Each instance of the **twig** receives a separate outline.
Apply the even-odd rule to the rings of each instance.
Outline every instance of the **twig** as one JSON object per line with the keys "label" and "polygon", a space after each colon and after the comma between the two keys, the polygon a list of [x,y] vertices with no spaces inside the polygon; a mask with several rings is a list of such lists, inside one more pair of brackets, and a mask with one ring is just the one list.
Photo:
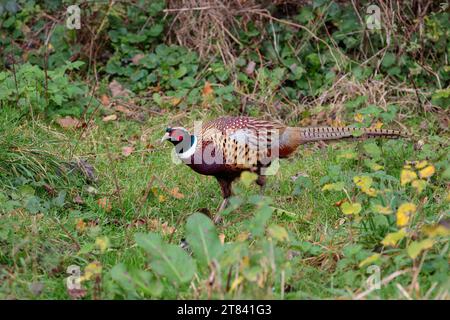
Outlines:
{"label": "twig", "polygon": [[[399,270],[393,273],[385,278],[381,281],[380,285],[385,285],[389,283],[391,281],[399,276],[407,273],[411,271],[411,269],[405,269],[403,270]],[[375,290],[376,290],[375,286],[374,286],[359,294],[355,297],[354,296],[354,300],[358,300],[362,299],[371,293]]]}

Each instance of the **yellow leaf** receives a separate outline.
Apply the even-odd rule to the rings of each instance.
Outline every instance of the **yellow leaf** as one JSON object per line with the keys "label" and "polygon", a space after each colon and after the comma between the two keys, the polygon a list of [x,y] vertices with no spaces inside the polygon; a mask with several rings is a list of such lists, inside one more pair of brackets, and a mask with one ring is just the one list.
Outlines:
{"label": "yellow leaf", "polygon": [[351,150],[347,150],[341,153],[337,156],[337,159],[355,159],[357,158],[357,153]]}
{"label": "yellow leaf", "polygon": [[250,236],[249,232],[244,231],[244,232],[241,233],[237,235],[236,240],[238,242],[242,242],[246,241],[249,237]]}
{"label": "yellow leaf", "polygon": [[437,224],[429,226],[424,226],[422,230],[427,236],[432,238],[439,237],[439,236],[446,237],[450,236],[450,229],[440,224]]}
{"label": "yellow leaf", "polygon": [[428,162],[425,160],[421,161],[420,161],[415,164],[415,168],[418,169],[422,169],[428,165]]}
{"label": "yellow leaf", "polygon": [[181,98],[174,97],[172,98],[171,98],[170,102],[172,106],[176,106],[181,102]]}
{"label": "yellow leaf", "polygon": [[406,226],[409,222],[411,217],[416,211],[417,210],[416,206],[412,203],[403,203],[398,209],[396,214],[397,220],[397,225],[398,227],[402,227]]}
{"label": "yellow leaf", "polygon": [[355,113],[354,120],[357,122],[362,123],[364,119],[364,116],[362,114],[358,113],[356,115]]}
{"label": "yellow leaf", "polygon": [[381,129],[383,125],[383,122],[382,122],[378,120],[373,127],[377,129]]}
{"label": "yellow leaf", "polygon": [[432,165],[430,165],[425,168],[419,171],[419,176],[422,178],[428,178],[432,176],[435,172],[435,167]]}
{"label": "yellow leaf", "polygon": [[343,190],[344,186],[344,183],[342,182],[337,182],[335,183],[326,184],[322,187],[322,191],[339,191]]}
{"label": "yellow leaf", "polygon": [[76,230],[81,233],[85,230],[86,226],[86,223],[82,220],[84,219],[78,219],[76,225]]}
{"label": "yellow leaf", "polygon": [[419,194],[426,188],[427,182],[423,180],[415,180],[410,184],[417,190],[415,191]]}
{"label": "yellow leaf", "polygon": [[421,251],[431,248],[433,246],[434,242],[432,239],[424,239],[426,240],[419,241],[415,241],[410,244],[407,249],[407,252],[409,256],[413,259],[414,259],[419,255]]}
{"label": "yellow leaf", "polygon": [[366,176],[355,176],[353,179],[354,183],[359,187],[361,188],[368,189],[371,185],[373,181],[374,180],[370,177]]}
{"label": "yellow leaf", "polygon": [[160,202],[164,202],[166,199],[167,198],[163,195],[159,195],[158,197],[158,201]]}
{"label": "yellow leaf", "polygon": [[375,197],[378,193],[376,189],[372,188],[362,188],[362,191],[368,195],[372,197]]}
{"label": "yellow leaf", "polygon": [[393,213],[393,210],[389,207],[382,206],[378,204],[377,204],[373,206],[373,210],[377,213],[384,214],[384,215],[388,215]]}
{"label": "yellow leaf", "polygon": [[383,169],[385,168],[381,165],[374,162],[367,162],[366,165],[371,169],[374,171],[378,171]]}
{"label": "yellow leaf", "polygon": [[359,213],[360,212],[362,208],[360,203],[353,203],[345,202],[341,205],[341,209],[344,214],[348,215],[355,214],[355,215]]}
{"label": "yellow leaf", "polygon": [[401,171],[400,182],[401,180],[401,186],[403,186],[417,179],[417,174],[413,171],[406,169],[405,169]]}
{"label": "yellow leaf", "polygon": [[381,255],[377,253],[372,255],[360,262],[359,267],[360,268],[366,265],[368,265],[373,263],[377,261],[378,261],[381,256]]}
{"label": "yellow leaf", "polygon": [[241,173],[240,179],[246,187],[250,186],[251,183],[257,180],[258,177],[257,174],[247,171],[245,171]]}
{"label": "yellow leaf", "polygon": [[239,278],[235,278],[235,279],[232,283],[230,288],[230,292],[234,291],[244,279],[242,276],[237,277]]}
{"label": "yellow leaf", "polygon": [[385,246],[394,246],[402,239],[407,235],[406,231],[404,228],[396,232],[387,234],[383,240],[380,242]]}
{"label": "yellow leaf", "polygon": [[84,274],[81,278],[83,278],[80,280],[90,280],[92,277],[100,275],[102,271],[102,267],[100,263],[96,261],[91,263],[90,263],[86,266]]}
{"label": "yellow leaf", "polygon": [[447,202],[450,202],[450,190],[447,194],[446,199]]}
{"label": "yellow leaf", "polygon": [[278,225],[272,225],[270,226],[269,226],[267,231],[270,237],[280,241],[288,241],[289,239],[288,233],[287,233],[286,229]]}
{"label": "yellow leaf", "polygon": [[95,245],[99,248],[102,253],[106,251],[106,250],[109,246],[109,241],[108,237],[104,236],[106,237],[100,237],[96,238]]}

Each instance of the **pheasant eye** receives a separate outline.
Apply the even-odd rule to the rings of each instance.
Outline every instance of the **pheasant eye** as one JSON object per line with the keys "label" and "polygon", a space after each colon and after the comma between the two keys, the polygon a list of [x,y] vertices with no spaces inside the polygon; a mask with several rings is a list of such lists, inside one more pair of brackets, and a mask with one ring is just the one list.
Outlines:
{"label": "pheasant eye", "polygon": [[178,141],[182,142],[181,141],[183,140],[183,136],[179,135],[181,136],[178,136]]}

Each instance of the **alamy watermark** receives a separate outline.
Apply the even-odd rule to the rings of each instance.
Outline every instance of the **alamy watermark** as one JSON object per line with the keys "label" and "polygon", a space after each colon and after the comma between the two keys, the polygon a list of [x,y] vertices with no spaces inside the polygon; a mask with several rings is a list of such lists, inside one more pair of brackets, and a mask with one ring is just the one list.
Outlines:
{"label": "alamy watermark", "polygon": [[376,5],[369,5],[366,10],[366,25],[369,30],[381,30],[381,12],[380,8]]}
{"label": "alamy watermark", "polygon": [[77,5],[72,5],[67,8],[66,13],[67,13],[66,26],[69,30],[77,29],[77,30],[81,29],[81,11],[79,6]]}

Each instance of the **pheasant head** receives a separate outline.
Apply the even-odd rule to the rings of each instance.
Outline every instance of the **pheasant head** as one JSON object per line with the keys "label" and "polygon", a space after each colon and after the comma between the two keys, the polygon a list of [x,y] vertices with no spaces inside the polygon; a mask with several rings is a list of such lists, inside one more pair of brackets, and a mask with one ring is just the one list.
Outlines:
{"label": "pheasant head", "polygon": [[164,136],[162,137],[161,142],[168,141],[172,143],[175,147],[176,153],[180,156],[187,153],[190,153],[190,150],[195,150],[196,144],[197,139],[196,139],[195,135],[191,135],[185,128],[181,127],[173,127],[175,128],[168,127]]}

